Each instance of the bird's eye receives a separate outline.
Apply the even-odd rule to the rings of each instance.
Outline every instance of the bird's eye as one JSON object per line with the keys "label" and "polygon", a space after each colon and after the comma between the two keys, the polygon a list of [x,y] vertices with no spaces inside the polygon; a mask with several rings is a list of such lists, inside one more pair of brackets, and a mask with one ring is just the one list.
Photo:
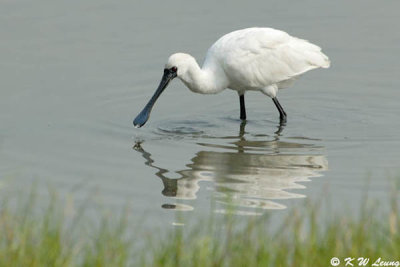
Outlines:
{"label": "bird's eye", "polygon": [[177,72],[177,67],[173,66],[175,67],[173,67],[170,69],[174,72]]}

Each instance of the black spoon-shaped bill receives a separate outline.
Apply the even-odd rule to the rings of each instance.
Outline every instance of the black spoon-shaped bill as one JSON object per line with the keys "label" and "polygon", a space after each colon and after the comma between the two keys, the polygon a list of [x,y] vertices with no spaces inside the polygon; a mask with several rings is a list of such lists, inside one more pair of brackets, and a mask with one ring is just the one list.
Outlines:
{"label": "black spoon-shaped bill", "polygon": [[139,128],[143,126],[146,123],[150,116],[151,111],[156,101],[167,86],[168,86],[169,82],[177,76],[176,71],[175,71],[171,69],[164,69],[164,73],[162,77],[161,81],[156,91],[152,97],[143,109],[137,116],[134,120],[133,122],[134,126]]}

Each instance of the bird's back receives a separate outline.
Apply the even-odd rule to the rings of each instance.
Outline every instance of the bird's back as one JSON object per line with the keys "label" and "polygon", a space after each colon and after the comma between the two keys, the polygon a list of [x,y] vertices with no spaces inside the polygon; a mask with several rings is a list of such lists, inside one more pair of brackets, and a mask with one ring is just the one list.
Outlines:
{"label": "bird's back", "polygon": [[312,69],[321,67],[328,68],[330,63],[328,57],[321,52],[321,48],[305,40],[294,37],[282,31],[270,28],[249,28],[232,32],[223,36],[210,47],[204,65],[219,64],[230,82],[230,88],[238,90],[243,89],[257,89],[276,84],[279,87],[284,87],[297,77],[302,74]]}

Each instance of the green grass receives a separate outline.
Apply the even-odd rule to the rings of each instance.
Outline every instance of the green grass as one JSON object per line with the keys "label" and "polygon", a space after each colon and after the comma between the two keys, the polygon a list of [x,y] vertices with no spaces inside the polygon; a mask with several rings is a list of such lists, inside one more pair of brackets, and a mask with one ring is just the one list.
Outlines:
{"label": "green grass", "polygon": [[[251,218],[246,221],[233,215],[219,216],[211,216],[206,222],[190,222],[190,226],[170,228],[166,233],[158,234],[154,233],[145,235],[131,229],[132,225],[124,212],[117,218],[106,214],[98,215],[99,220],[86,215],[87,211],[84,207],[75,212],[74,217],[68,214],[68,204],[62,203],[53,195],[45,208],[41,209],[32,193],[29,198],[20,205],[12,205],[6,200],[0,201],[0,266],[186,266],[329,266],[330,259],[335,256],[342,261],[347,257],[368,257],[372,262],[380,257],[384,260],[400,261],[400,238],[398,198],[394,193],[390,199],[390,211],[380,212],[379,206],[366,204],[360,207],[360,216],[346,216],[346,214],[330,214],[329,218],[321,220],[320,208],[306,201],[304,211],[292,210],[282,222],[279,229],[270,230],[268,217]],[[352,263],[357,267],[357,262]]]}

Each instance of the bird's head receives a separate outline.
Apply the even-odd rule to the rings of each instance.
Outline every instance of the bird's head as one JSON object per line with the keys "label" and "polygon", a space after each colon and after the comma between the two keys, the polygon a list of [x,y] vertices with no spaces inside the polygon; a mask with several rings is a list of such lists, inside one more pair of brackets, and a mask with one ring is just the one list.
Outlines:
{"label": "bird's head", "polygon": [[153,96],[144,108],[134,120],[133,123],[136,127],[142,127],[146,123],[149,118],[152,109],[155,103],[158,98],[168,85],[170,81],[176,77],[180,77],[184,76],[187,72],[190,65],[195,59],[191,56],[187,54],[181,53],[175,53],[169,57],[168,61],[165,66],[162,78],[158,87],[156,91]]}
{"label": "bird's head", "polygon": [[178,78],[179,78],[183,76],[187,73],[189,67],[197,61],[191,56],[191,55],[183,53],[175,53],[170,56],[166,64],[165,65],[165,69],[167,69],[171,71],[175,71]]}

